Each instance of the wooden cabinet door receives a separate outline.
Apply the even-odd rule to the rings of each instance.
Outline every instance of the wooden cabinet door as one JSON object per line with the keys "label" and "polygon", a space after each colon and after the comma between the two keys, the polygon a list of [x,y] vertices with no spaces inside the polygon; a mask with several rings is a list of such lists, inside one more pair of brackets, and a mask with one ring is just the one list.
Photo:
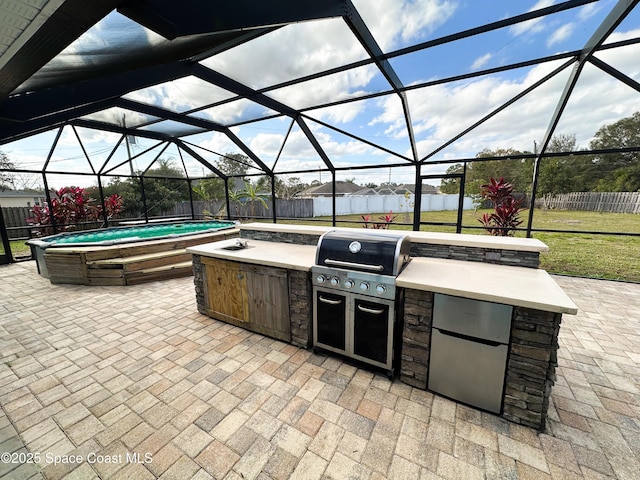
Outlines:
{"label": "wooden cabinet door", "polygon": [[288,275],[285,269],[244,264],[242,268],[246,275],[250,324],[253,330],[288,342],[291,340],[290,329],[289,299],[288,286]]}
{"label": "wooden cabinet door", "polygon": [[249,322],[249,313],[247,289],[247,280],[245,272],[241,271],[241,265],[235,262],[204,257],[202,261],[205,267],[205,282],[207,306],[208,313],[213,317],[236,324],[240,322]]}

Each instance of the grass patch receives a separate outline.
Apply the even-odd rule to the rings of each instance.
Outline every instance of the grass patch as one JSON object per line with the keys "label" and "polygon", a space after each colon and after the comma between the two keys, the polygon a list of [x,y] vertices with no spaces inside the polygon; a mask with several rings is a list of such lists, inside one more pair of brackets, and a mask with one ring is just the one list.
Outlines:
{"label": "grass patch", "polygon": [[10,240],[10,246],[13,257],[22,257],[30,255],[30,247],[25,244],[25,240]]}
{"label": "grass patch", "polygon": [[640,265],[637,260],[640,249],[640,237],[578,234],[536,233],[534,236],[549,246],[549,251],[541,254],[541,267],[550,272],[555,273],[595,278],[640,282]]}

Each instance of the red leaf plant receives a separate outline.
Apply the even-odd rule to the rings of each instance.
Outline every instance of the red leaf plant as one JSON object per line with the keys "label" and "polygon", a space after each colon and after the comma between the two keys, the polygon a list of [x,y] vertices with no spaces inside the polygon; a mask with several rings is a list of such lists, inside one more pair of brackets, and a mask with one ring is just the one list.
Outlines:
{"label": "red leaf plant", "polygon": [[489,183],[481,186],[481,194],[483,198],[491,201],[494,208],[494,212],[490,214],[485,213],[478,221],[485,227],[485,231],[491,235],[496,236],[513,236],[517,227],[524,222],[519,217],[520,212],[524,210],[521,206],[522,199],[516,200],[513,194],[513,185],[505,181],[503,177],[497,180],[491,177]]}
{"label": "red leaf plant", "polygon": [[362,228],[383,229],[388,229],[390,224],[393,223],[396,217],[391,210],[389,214],[383,215],[377,218],[382,222],[373,222],[371,219],[371,215],[360,215],[364,223]]}
{"label": "red leaf plant", "polygon": [[[35,206],[32,210],[32,216],[26,219],[27,223],[32,226],[38,227],[34,233],[38,236],[53,234],[52,224],[54,220],[58,231],[67,231],[74,230],[80,223],[98,221],[103,218],[103,205],[95,205],[95,200],[87,196],[84,188],[72,186],[62,188],[56,191],[57,198],[51,198],[51,205]],[[105,198],[105,209],[108,219],[113,218],[122,210],[123,200],[117,193]]]}

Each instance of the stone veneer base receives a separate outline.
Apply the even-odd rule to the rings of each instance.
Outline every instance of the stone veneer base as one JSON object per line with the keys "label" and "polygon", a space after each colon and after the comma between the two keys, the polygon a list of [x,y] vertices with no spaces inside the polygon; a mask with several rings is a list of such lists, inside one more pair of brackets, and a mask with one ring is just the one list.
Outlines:
{"label": "stone veneer base", "polygon": [[[506,383],[503,404],[502,417],[512,422],[535,428],[541,431],[545,429],[551,389],[555,381],[555,370],[557,366],[558,334],[562,315],[554,313],[514,306],[512,321],[511,342],[506,368]],[[430,345],[433,310],[433,293],[407,289],[405,293],[404,312],[404,327],[402,341],[401,378],[403,382],[418,388],[427,389]]]}
{"label": "stone veneer base", "polygon": [[[506,383],[502,417],[512,422],[535,428],[541,431],[545,429],[551,389],[555,381],[555,370],[557,365],[558,334],[562,315],[554,313],[514,306],[510,348],[506,369]],[[404,297],[404,326],[402,334],[402,353],[400,365],[400,379],[405,383],[421,389],[427,389],[432,316],[433,312],[433,292],[406,289]],[[411,249],[412,256],[441,258],[535,268],[539,267],[539,252],[534,252],[420,243],[413,243]],[[291,330],[291,343],[308,349],[311,344],[311,312],[312,296],[308,273],[289,270],[289,283]],[[245,239],[308,245],[316,245],[321,235],[241,229],[240,236]],[[194,279],[199,312],[204,313],[205,304],[202,271],[199,256],[193,255]]]}

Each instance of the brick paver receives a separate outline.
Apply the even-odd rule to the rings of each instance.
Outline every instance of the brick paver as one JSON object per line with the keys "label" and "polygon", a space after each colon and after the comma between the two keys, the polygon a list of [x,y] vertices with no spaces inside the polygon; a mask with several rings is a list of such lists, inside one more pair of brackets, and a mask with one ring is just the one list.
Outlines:
{"label": "brick paver", "polygon": [[33,262],[0,266],[0,453],[39,454],[39,463],[0,463],[0,478],[101,479],[147,478],[248,479],[412,478],[431,479],[636,479],[640,466],[640,285],[562,277],[554,277],[579,306],[578,316],[564,316],[560,334],[559,366],[551,400],[547,432],[541,433],[411,387],[332,357],[320,356],[197,314],[192,280],[188,278],[127,287],[97,287],[54,285],[37,275]]}

